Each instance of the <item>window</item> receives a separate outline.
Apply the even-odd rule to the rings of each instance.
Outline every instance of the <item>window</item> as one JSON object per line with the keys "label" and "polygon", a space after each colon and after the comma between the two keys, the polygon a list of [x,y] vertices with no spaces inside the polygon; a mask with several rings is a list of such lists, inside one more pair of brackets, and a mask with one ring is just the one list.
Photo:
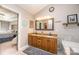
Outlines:
{"label": "window", "polygon": [[1,21],[0,22],[0,30],[6,31],[9,30],[9,22]]}

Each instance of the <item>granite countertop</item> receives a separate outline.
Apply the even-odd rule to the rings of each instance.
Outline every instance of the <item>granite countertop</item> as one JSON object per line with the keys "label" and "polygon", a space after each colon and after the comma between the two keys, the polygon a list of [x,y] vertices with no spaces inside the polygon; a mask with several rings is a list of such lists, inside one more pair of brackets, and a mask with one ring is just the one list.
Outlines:
{"label": "granite countertop", "polygon": [[57,38],[57,37],[49,35],[37,34],[30,34],[30,35],[42,37],[54,38],[58,39]]}

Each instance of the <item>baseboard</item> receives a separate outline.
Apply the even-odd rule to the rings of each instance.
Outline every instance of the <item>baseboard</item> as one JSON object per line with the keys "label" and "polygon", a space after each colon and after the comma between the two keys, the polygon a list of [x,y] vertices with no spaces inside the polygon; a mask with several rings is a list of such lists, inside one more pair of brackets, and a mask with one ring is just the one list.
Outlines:
{"label": "baseboard", "polygon": [[27,44],[26,46],[24,46],[18,50],[22,51],[29,47]]}

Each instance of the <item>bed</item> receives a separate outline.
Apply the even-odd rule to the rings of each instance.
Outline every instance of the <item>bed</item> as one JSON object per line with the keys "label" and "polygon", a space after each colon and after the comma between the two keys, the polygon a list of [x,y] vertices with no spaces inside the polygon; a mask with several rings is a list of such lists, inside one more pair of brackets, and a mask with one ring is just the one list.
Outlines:
{"label": "bed", "polygon": [[14,38],[16,37],[16,33],[10,33],[6,32],[8,33],[0,33],[0,43],[1,43],[5,42],[10,41]]}

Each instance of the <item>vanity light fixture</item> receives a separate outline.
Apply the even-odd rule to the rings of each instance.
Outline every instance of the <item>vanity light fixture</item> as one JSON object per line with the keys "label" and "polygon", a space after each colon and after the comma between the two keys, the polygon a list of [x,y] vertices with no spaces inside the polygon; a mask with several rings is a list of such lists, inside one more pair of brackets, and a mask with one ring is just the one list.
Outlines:
{"label": "vanity light fixture", "polygon": [[36,20],[40,20],[45,19],[53,18],[53,16],[48,16],[50,15],[46,16],[36,18]]}

